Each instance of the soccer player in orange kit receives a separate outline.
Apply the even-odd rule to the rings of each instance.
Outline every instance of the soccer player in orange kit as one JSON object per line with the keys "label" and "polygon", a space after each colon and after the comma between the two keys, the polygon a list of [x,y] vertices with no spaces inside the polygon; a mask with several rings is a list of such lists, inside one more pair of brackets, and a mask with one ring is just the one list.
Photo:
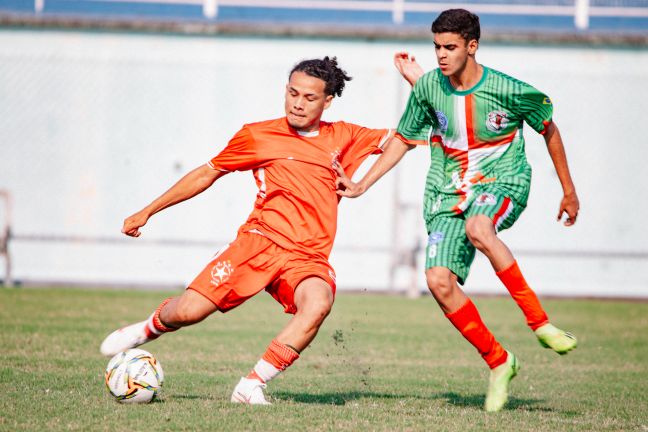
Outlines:
{"label": "soccer player in orange kit", "polygon": [[188,173],[166,192],[143,209],[125,219],[122,232],[131,237],[140,237],[140,230],[155,213],[193,197],[210,187],[215,181],[229,172],[251,170],[258,187],[254,208],[248,219],[239,229],[236,239],[220,251],[180,296],[164,300],[147,319],[114,331],[101,344],[101,353],[108,356],[139,346],[164,334],[201,321],[216,311],[225,312],[238,306],[262,290],[268,291],[293,317],[274,339],[247,377],[242,377],[231,395],[231,402],[251,404],[269,404],[263,393],[266,384],[293,363],[314,338],[332,306],[336,287],[335,274],[328,260],[336,231],[338,202],[335,163],[351,175],[370,154],[381,152],[382,145],[391,137],[392,131],[385,129],[370,129],[340,121],[332,123],[321,121],[322,112],[330,106],[335,96],[341,96],[346,81],[351,79],[337,64],[336,57],[301,61],[291,70],[285,94],[285,117],[246,125],[231,139],[225,149],[207,163]]}

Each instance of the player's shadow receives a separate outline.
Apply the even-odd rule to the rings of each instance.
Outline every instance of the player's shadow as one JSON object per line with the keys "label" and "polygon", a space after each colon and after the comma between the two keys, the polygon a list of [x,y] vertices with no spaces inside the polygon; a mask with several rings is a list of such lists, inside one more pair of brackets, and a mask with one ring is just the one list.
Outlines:
{"label": "player's shadow", "polygon": [[[317,394],[285,391],[277,391],[272,393],[272,398],[280,400],[290,400],[298,403],[332,405],[344,405],[352,400],[363,399],[434,399],[445,400],[448,404],[460,407],[467,407],[483,409],[485,398],[484,394],[475,394],[463,395],[452,392],[439,393],[428,396],[413,394],[404,394],[382,393],[358,391]],[[518,410],[538,412],[554,412],[557,410],[544,406],[537,406],[546,401],[542,399],[533,399],[510,397],[504,410]],[[563,414],[578,414],[576,413],[567,413],[563,412]]]}
{"label": "player's shadow", "polygon": [[165,394],[163,399],[162,402],[164,402],[164,400],[215,400],[217,399],[210,395],[203,395],[181,394],[177,394],[171,395]]}
{"label": "player's shadow", "polygon": [[[464,395],[451,392],[446,392],[444,393],[440,393],[434,396],[435,399],[444,399],[448,404],[461,407],[466,407],[483,408],[485,401],[485,395],[481,394],[476,394]],[[557,410],[544,406],[537,406],[546,401],[543,399],[529,399],[513,397],[509,397],[509,400],[503,410],[518,410],[540,412],[554,412]]]}
{"label": "player's shadow", "polygon": [[294,401],[298,403],[332,405],[344,405],[348,402],[354,400],[366,398],[385,399],[396,399],[411,398],[412,396],[408,395],[356,391],[331,393],[321,393],[317,394],[309,393],[301,393],[286,391],[276,391],[271,393],[273,399]]}

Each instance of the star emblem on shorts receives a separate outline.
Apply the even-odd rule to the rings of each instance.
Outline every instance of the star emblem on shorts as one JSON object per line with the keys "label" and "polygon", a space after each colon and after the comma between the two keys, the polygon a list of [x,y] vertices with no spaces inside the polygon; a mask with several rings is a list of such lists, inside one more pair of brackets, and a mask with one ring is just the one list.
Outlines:
{"label": "star emblem on shorts", "polygon": [[212,269],[211,274],[211,281],[213,285],[217,286],[227,281],[233,272],[233,268],[230,261],[229,260],[225,261],[220,261],[216,263]]}

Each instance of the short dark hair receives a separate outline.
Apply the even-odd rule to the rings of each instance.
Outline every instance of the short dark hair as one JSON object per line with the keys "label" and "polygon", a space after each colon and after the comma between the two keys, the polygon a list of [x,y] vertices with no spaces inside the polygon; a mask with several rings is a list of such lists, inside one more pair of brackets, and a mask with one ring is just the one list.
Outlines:
{"label": "short dark hair", "polygon": [[480,24],[478,16],[464,9],[451,9],[443,11],[432,23],[431,29],[433,33],[455,33],[459,34],[468,42],[474,39],[479,41],[480,35]]}
{"label": "short dark hair", "polygon": [[326,95],[332,95],[341,96],[346,82],[352,79],[345,71],[338,67],[337,58],[327,56],[322,59],[316,59],[304,60],[294,66],[289,75],[290,77],[295,72],[303,72],[310,76],[321,79],[325,82],[325,91]]}

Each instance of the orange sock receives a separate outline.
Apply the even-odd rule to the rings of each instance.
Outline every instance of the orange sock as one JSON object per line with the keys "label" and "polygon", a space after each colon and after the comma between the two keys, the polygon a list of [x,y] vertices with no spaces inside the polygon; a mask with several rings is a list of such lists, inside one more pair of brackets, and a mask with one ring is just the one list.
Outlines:
{"label": "orange sock", "polygon": [[507,358],[507,353],[495,339],[492,333],[490,332],[481,319],[478,310],[469,298],[465,304],[455,311],[445,315],[460,332],[478,351],[487,364],[492,369],[504,363]]}
{"label": "orange sock", "polygon": [[178,330],[178,328],[170,327],[161,322],[159,316],[163,308],[168,302],[172,300],[172,297],[171,297],[164,300],[158,307],[150,317],[145,328],[146,335],[150,339],[155,339],[164,333]]}
{"label": "orange sock", "polygon": [[526,318],[529,327],[534,330],[549,322],[548,317],[541,305],[534,291],[529,287],[522,274],[516,261],[507,268],[496,273],[524,314]]}
{"label": "orange sock", "polygon": [[270,344],[260,360],[257,363],[252,371],[247,376],[248,379],[256,379],[264,383],[272,379],[288,367],[299,358],[299,353],[286,345],[279,342],[275,339]]}

